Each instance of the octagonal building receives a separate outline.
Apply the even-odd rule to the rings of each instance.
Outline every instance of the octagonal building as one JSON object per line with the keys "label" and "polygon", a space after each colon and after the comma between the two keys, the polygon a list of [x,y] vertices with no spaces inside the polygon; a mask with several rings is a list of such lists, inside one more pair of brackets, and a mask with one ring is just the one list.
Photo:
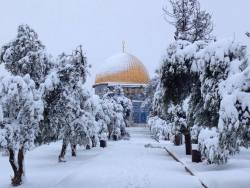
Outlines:
{"label": "octagonal building", "polygon": [[93,86],[97,95],[102,96],[106,92],[107,88],[111,89],[118,85],[122,87],[124,91],[125,96],[131,99],[133,104],[133,109],[132,118],[134,123],[146,123],[147,118],[149,109],[145,105],[144,107],[141,105],[145,98],[144,90],[148,83],[150,78],[148,72],[146,68],[140,60],[135,56],[125,52],[114,55],[105,61],[101,70],[96,76],[95,80],[95,84]]}

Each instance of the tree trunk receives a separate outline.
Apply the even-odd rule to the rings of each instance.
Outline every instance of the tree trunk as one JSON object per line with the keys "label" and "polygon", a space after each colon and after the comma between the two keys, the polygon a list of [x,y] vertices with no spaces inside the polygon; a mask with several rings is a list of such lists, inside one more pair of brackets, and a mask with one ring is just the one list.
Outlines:
{"label": "tree trunk", "polygon": [[17,166],[15,160],[15,153],[13,149],[10,148],[8,149],[9,153],[9,161],[13,170],[14,174],[14,178],[17,174],[17,170],[18,172]]}
{"label": "tree trunk", "polygon": [[97,145],[96,140],[94,135],[91,139],[92,143],[92,147],[96,147]]}
{"label": "tree trunk", "polygon": [[108,139],[111,139],[112,134],[113,126],[112,127],[109,123],[108,130]]}
{"label": "tree trunk", "polygon": [[76,157],[76,144],[71,144],[72,157]]}
{"label": "tree trunk", "polygon": [[59,156],[58,159],[59,162],[65,162],[64,158],[66,153],[67,145],[68,144],[64,141],[63,140],[62,148]]}
{"label": "tree trunk", "polygon": [[185,141],[186,155],[191,155],[192,147],[191,140],[191,136],[189,131],[185,133]]}
{"label": "tree trunk", "polygon": [[11,181],[12,181],[12,185],[14,186],[18,186],[22,184],[22,178],[24,174],[24,168],[23,164],[24,158],[24,149],[25,148],[21,147],[18,152],[17,161],[18,162],[16,165],[15,158],[15,154],[14,150],[10,148],[8,149],[9,153],[9,161],[11,165],[14,172],[14,176]]}
{"label": "tree trunk", "polygon": [[182,134],[179,133],[175,135],[175,138],[174,143],[177,147],[178,146],[182,144]]}

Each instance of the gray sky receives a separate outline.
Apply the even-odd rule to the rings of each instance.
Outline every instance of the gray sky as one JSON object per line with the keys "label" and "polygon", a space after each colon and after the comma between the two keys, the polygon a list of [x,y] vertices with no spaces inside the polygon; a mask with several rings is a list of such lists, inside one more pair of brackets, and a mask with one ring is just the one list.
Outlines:
{"label": "gray sky", "polygon": [[[174,28],[164,21],[162,7],[166,4],[167,0],[0,0],[0,45],[9,41],[16,35],[16,31],[18,24],[27,23],[37,31],[43,43],[46,45],[48,52],[55,56],[64,51],[70,53],[77,45],[82,44],[86,52],[88,58],[88,62],[92,65],[92,75],[88,84],[92,84],[94,78],[94,74],[103,63],[105,59],[116,53],[121,52],[122,48],[122,40],[126,40],[126,50],[139,58],[145,65],[148,69],[149,73],[153,75],[155,69],[158,67],[167,46],[173,39]],[[237,40],[248,41],[244,34],[247,30],[250,31],[250,0],[200,0],[202,7],[212,14],[215,25],[214,32],[218,39],[236,36]]]}

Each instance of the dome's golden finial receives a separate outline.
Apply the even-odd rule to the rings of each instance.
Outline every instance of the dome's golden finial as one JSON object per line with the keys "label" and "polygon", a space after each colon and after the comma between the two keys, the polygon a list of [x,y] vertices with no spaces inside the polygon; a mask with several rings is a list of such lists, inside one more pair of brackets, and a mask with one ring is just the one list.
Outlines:
{"label": "dome's golden finial", "polygon": [[122,44],[122,52],[125,53],[125,41],[123,39]]}

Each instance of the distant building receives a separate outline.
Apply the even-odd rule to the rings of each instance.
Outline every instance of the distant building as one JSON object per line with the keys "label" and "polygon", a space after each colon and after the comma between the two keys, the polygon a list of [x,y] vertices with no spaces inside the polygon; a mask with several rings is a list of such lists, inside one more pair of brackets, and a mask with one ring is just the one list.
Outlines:
{"label": "distant building", "polygon": [[134,123],[146,123],[147,117],[150,110],[146,107],[142,107],[142,103],[145,99],[145,95],[144,90],[147,85],[149,81],[149,76],[148,72],[143,64],[139,59],[132,55],[124,52],[113,56],[107,59],[102,70],[96,76],[95,83],[93,86],[97,95],[102,96],[106,92],[107,88],[111,89],[115,86],[119,85],[123,88],[125,96],[131,99],[133,104],[133,111],[132,118]]}

